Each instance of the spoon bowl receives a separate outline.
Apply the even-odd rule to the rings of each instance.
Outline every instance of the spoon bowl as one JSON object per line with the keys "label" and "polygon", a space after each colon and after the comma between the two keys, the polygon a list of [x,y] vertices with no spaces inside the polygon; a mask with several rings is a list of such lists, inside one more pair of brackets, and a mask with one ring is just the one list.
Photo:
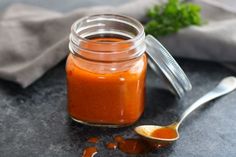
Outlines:
{"label": "spoon bowl", "polygon": [[[139,135],[143,137],[147,140],[152,142],[156,142],[160,144],[166,144],[171,143],[179,139],[179,134],[178,130],[176,123],[173,123],[173,124],[166,126],[150,125],[142,125],[135,128],[135,132]],[[161,129],[168,129],[173,131],[174,133],[175,131],[176,136],[173,138],[165,138],[157,137],[153,136],[153,132],[157,131],[155,130],[159,130]]]}
{"label": "spoon bowl", "polygon": [[[180,135],[179,134],[178,129],[180,125],[187,116],[199,107],[208,102],[212,100],[227,94],[231,92],[236,89],[236,77],[231,76],[225,78],[212,90],[203,96],[194,103],[188,108],[186,110],[180,117],[177,121],[167,126],[149,125],[143,125],[139,126],[134,129],[136,133],[149,141],[155,142],[159,144],[171,143],[179,139]],[[165,136],[169,134],[173,134],[176,136]],[[159,131],[159,134],[155,134],[158,133]]]}

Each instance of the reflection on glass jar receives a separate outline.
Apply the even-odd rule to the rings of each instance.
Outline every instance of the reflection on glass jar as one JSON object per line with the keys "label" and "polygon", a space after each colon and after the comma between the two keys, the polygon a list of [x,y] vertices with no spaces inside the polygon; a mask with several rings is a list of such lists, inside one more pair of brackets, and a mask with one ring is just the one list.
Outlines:
{"label": "reflection on glass jar", "polygon": [[144,108],[145,87],[145,83],[147,64],[147,59],[145,53],[145,36],[143,27],[139,22],[131,18],[117,15],[94,15],[79,20],[74,23],[71,30],[69,47],[71,52],[68,57],[66,67],[68,91],[68,111],[72,119],[78,122],[93,125],[116,127],[129,125],[137,121],[143,112]]}

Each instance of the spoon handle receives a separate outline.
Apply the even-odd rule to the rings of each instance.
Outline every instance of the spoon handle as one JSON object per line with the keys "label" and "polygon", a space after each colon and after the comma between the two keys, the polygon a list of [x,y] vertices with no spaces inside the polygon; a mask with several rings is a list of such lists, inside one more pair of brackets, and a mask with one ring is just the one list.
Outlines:
{"label": "spoon handle", "polygon": [[188,108],[186,110],[181,116],[177,125],[177,129],[179,126],[188,115],[193,111],[202,105],[214,99],[224,95],[236,89],[236,77],[230,76],[225,78],[212,90],[203,96],[194,103]]}

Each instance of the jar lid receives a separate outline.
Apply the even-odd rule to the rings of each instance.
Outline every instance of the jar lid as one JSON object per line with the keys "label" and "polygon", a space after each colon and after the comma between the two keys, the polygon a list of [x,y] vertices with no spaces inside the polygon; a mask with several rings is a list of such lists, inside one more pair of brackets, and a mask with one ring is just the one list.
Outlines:
{"label": "jar lid", "polygon": [[180,98],[184,96],[186,92],[191,90],[192,86],[188,78],[184,72],[175,60],[163,45],[156,39],[152,36],[151,35],[147,35],[145,40],[146,44],[146,52],[149,58],[148,62],[152,70],[159,76],[160,76],[160,70],[164,77],[162,77],[163,81],[166,82],[166,83],[170,90],[171,91]]}

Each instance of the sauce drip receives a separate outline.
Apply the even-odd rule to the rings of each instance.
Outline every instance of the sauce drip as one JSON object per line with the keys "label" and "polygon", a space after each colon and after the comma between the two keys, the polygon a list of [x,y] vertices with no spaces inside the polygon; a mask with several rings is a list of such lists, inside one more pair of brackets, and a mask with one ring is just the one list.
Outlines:
{"label": "sauce drip", "polygon": [[147,142],[141,139],[125,139],[125,140],[119,143],[118,146],[119,150],[120,150],[125,153],[132,154],[141,154],[149,152],[153,150],[153,147]]}
{"label": "sauce drip", "polygon": [[124,141],[124,138],[122,136],[118,135],[114,137],[114,141],[118,143]]}
{"label": "sauce drip", "polygon": [[[134,138],[126,139],[119,135],[118,135],[114,137],[114,142],[110,142],[105,145],[107,149],[114,150],[118,148],[121,151],[128,154],[144,154],[155,150],[166,146],[169,144],[162,144],[152,143],[147,141],[140,138]],[[84,148],[83,156],[81,157],[94,157],[95,154],[97,154],[97,148],[95,147],[89,147],[85,149]],[[99,140],[99,138],[97,137],[92,137],[88,139],[87,142],[93,143],[97,143]],[[153,135],[158,135],[160,132],[157,133],[156,129],[153,133]],[[165,129],[159,129],[159,131],[165,131]],[[168,136],[169,138],[174,136]],[[168,131],[170,130],[169,128]],[[172,133],[171,135],[173,135]],[[164,137],[163,135],[162,137]],[[167,137],[166,135],[165,137]]]}
{"label": "sauce drip", "polygon": [[161,129],[156,129],[156,130],[152,132],[151,136],[156,138],[171,139],[176,138],[177,136],[177,134],[175,130],[170,128],[159,128]]}
{"label": "sauce drip", "polygon": [[98,137],[90,137],[92,138],[88,138],[87,142],[92,143],[96,143],[100,140],[99,139]]}
{"label": "sauce drip", "polygon": [[94,157],[95,155],[96,153],[97,155],[97,148],[95,147],[88,147],[84,149],[82,157]]}
{"label": "sauce drip", "polygon": [[111,143],[107,143],[106,146],[107,149],[115,150],[117,148],[117,144],[115,143],[109,142]]}
{"label": "sauce drip", "polygon": [[134,139],[135,138],[125,139],[121,136],[115,136],[114,139],[115,142],[117,142],[117,148],[121,151],[128,154],[142,154],[150,152],[163,147],[168,146],[168,144],[162,144],[152,143],[144,140],[140,138]]}

